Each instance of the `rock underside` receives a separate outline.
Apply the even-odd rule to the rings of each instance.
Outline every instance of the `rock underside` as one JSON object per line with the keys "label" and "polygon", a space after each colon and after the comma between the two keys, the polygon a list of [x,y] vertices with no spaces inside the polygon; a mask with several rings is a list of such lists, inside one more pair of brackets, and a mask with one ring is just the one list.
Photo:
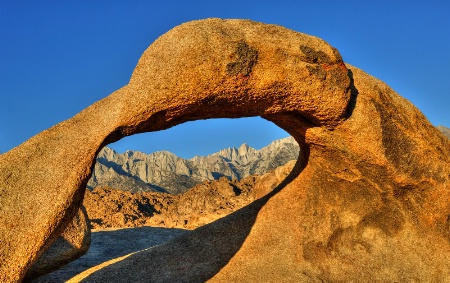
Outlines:
{"label": "rock underside", "polygon": [[188,281],[237,282],[444,282],[450,277],[450,143],[414,106],[383,83],[358,69],[344,64],[338,52],[322,40],[277,26],[239,20],[208,19],[179,25],[155,41],[143,54],[128,85],[69,119],[39,134],[0,157],[0,282],[20,281],[28,269],[65,228],[79,210],[97,153],[103,146],[130,134],[159,130],[197,119],[260,116],[273,122],[290,133],[301,146],[301,155],[290,175],[272,191],[238,211],[160,246],[134,254],[87,277],[85,282],[153,282]]}

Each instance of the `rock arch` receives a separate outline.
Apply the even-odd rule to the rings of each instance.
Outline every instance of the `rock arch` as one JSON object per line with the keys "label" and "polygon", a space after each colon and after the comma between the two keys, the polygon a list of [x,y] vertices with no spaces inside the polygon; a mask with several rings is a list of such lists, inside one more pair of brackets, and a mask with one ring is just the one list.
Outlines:
{"label": "rock arch", "polygon": [[[134,133],[165,129],[190,120],[260,116],[272,121],[295,137],[302,147],[304,155],[298,163],[296,172],[305,167],[299,176],[292,175],[276,193],[219,223],[198,230],[195,235],[170,246],[152,251],[152,255],[165,256],[176,247],[192,247],[184,250],[185,257],[199,252],[198,242],[209,238],[211,244],[214,233],[230,227],[230,220],[242,224],[250,216],[254,221],[234,245],[235,251],[213,269],[207,270],[206,279],[229,280],[271,278],[275,281],[287,276],[296,281],[311,277],[327,281],[357,278],[368,278],[380,270],[382,275],[393,280],[444,276],[450,272],[442,263],[448,262],[449,254],[436,256],[434,251],[449,251],[448,221],[450,197],[448,182],[450,143],[436,132],[419,112],[382,83],[353,67],[344,65],[338,52],[320,39],[276,26],[240,20],[209,19],[182,24],[159,38],[145,51],[127,85],[73,117],[39,134],[0,157],[0,230],[0,272],[2,281],[19,281],[35,259],[61,232],[76,212],[81,203],[85,185],[90,175],[96,154],[102,146]],[[399,259],[395,248],[412,255],[425,254],[411,265]],[[421,238],[429,245],[426,250],[414,246],[412,252],[406,248],[408,243],[417,243]],[[431,201],[436,193],[440,195],[438,203],[431,206],[415,206],[418,201]],[[426,153],[434,162],[410,156],[412,152]],[[434,259],[434,269],[425,270],[423,258]],[[194,278],[207,264],[198,270],[194,268],[186,280]],[[377,268],[367,274],[362,268],[373,265]],[[393,265],[391,269],[382,269],[386,261]],[[418,125],[421,130],[420,134],[411,130]],[[432,217],[425,213],[428,208],[434,211]],[[359,258],[355,259],[349,254],[356,252]],[[170,274],[179,276],[182,269]],[[408,155],[408,162],[400,162]],[[416,202],[408,203],[414,197]]]}

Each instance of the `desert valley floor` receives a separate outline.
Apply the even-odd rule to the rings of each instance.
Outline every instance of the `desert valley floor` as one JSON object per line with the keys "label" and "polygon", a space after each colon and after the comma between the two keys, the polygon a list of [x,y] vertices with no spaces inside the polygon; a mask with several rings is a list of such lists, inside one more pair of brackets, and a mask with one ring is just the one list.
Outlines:
{"label": "desert valley floor", "polygon": [[139,227],[135,228],[110,229],[98,230],[93,230],[91,236],[91,245],[87,253],[78,259],[68,264],[62,268],[32,281],[34,283],[45,283],[50,282],[54,283],[67,282],[83,282],[83,279],[103,267],[120,260],[125,260],[124,256],[150,248],[168,241],[180,235],[191,232],[188,230],[170,228]]}

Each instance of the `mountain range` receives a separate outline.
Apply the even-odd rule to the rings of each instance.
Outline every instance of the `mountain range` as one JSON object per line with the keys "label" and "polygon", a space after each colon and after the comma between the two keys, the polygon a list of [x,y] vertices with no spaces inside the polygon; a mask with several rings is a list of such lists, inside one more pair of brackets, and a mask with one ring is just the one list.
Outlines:
{"label": "mountain range", "polygon": [[196,156],[190,159],[185,159],[167,151],[159,151],[150,154],[129,150],[121,154],[108,147],[104,147],[98,154],[93,174],[87,186],[90,190],[96,187],[108,187],[133,192],[149,192],[153,191],[177,194],[185,192],[191,188],[205,181],[219,180],[222,176],[230,180],[240,180],[251,175],[260,175],[287,163],[288,161],[297,159],[300,149],[294,138],[288,137],[273,142],[264,148],[257,150],[244,143],[239,148],[233,147],[224,149],[206,156]]}
{"label": "mountain range", "polygon": [[450,139],[450,128],[440,125],[439,126],[435,127],[439,130],[447,137]]}

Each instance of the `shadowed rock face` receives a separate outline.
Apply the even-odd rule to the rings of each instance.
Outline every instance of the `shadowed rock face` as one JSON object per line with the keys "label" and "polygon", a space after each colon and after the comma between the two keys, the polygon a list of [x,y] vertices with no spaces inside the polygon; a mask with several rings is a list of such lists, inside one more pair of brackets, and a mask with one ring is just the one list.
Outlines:
{"label": "shadowed rock face", "polygon": [[0,281],[18,281],[40,254],[64,229],[80,206],[97,152],[106,144],[135,133],[164,129],[186,121],[209,118],[262,116],[289,132],[302,148],[302,154],[289,177],[273,191],[245,208],[167,244],[132,256],[90,276],[87,280],[164,281],[261,281],[413,281],[429,279],[441,281],[450,275],[448,264],[450,257],[450,142],[431,126],[419,111],[381,82],[355,68],[344,65],[338,52],[320,39],[291,31],[281,27],[239,20],[208,19],[185,24],[175,28],[156,40],[143,54],[128,85],[89,107],[74,117],[43,132],[0,157],[0,242]]}
{"label": "shadowed rock face", "polygon": [[89,227],[89,221],[84,207],[81,207],[73,219],[63,232],[56,240],[32,266],[27,272],[24,279],[29,279],[48,273],[61,267],[71,261],[81,256],[86,253],[90,245],[91,239],[91,235]]}

